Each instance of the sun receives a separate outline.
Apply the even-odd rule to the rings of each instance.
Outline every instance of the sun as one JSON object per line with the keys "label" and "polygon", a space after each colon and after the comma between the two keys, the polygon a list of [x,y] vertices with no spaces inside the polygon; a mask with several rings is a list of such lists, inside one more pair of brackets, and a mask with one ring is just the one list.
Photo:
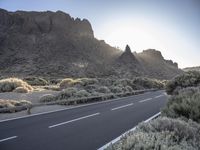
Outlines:
{"label": "sun", "polygon": [[157,35],[158,35],[156,29],[148,27],[148,24],[131,22],[123,21],[116,21],[107,25],[107,26],[104,31],[105,33],[106,31],[106,36],[104,36],[105,41],[111,45],[117,47],[121,47],[119,48],[124,49],[125,45],[128,44],[131,46],[132,51],[141,51],[145,49],[152,48],[156,48],[158,49],[163,48],[162,42],[159,39]]}

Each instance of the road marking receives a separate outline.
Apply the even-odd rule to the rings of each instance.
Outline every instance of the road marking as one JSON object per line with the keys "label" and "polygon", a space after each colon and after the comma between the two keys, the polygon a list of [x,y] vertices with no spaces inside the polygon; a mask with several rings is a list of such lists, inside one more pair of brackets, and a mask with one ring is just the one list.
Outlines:
{"label": "road marking", "polygon": [[6,139],[1,139],[0,142],[2,142],[13,139],[17,138],[17,136],[11,136],[13,137],[4,138]]}
{"label": "road marking", "polygon": [[132,103],[125,105],[114,108],[110,109],[113,110],[111,111],[123,108],[130,106],[132,106],[134,104]]}
{"label": "road marking", "polygon": [[55,110],[45,112],[37,113],[26,116],[17,117],[8,119],[0,120],[0,123],[5,122],[16,120],[21,119],[32,117],[41,115],[45,115],[47,114],[59,112],[73,109],[84,107],[95,105],[106,103],[112,102],[115,101],[119,101],[127,98],[141,96],[141,95],[145,95],[151,92],[145,92],[145,93],[136,95],[128,96],[120,98],[117,98],[109,100],[97,102],[86,104],[81,105],[77,106],[74,106],[66,108]]}
{"label": "road marking", "polygon": [[51,128],[52,128],[66,124],[77,121],[91,117],[95,116],[100,114],[101,113],[96,113],[94,114],[93,114],[85,116],[71,120],[57,124],[50,126],[48,127]]}
{"label": "road marking", "polygon": [[151,100],[152,100],[152,98],[148,98],[148,99],[141,100],[139,101],[140,103],[145,102]]}
{"label": "road marking", "polygon": [[159,95],[157,96],[154,97],[157,98],[164,96],[165,95]]}
{"label": "road marking", "polygon": [[[122,134],[108,143],[96,150],[103,150],[109,147],[107,146],[111,146],[110,145],[115,143],[121,139],[122,138],[126,136],[127,134],[136,130],[137,126],[136,126],[131,129]],[[160,112],[159,112],[156,114],[144,121],[146,123],[154,119],[155,118],[156,118],[162,113]]]}

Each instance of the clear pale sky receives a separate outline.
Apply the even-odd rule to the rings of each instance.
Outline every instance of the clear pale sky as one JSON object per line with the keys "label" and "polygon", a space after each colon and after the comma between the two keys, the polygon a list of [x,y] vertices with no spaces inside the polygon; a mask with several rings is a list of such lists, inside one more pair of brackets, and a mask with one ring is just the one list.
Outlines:
{"label": "clear pale sky", "polygon": [[0,0],[0,8],[6,9],[10,11],[22,10],[35,11],[44,11],[49,10],[54,11],[61,10],[69,14],[73,17],[86,18],[91,22],[96,38],[105,40],[108,44],[124,49],[125,45],[128,43],[133,51],[140,52],[145,49],[152,48],[160,50],[166,59],[171,59],[178,62],[180,68],[192,66],[200,66],[200,0]]}

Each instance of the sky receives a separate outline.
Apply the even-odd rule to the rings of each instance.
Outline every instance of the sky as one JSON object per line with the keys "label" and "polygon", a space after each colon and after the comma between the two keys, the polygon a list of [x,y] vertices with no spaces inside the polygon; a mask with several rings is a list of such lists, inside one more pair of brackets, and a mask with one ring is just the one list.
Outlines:
{"label": "sky", "polygon": [[48,10],[53,11],[61,10],[69,14],[75,18],[85,18],[89,20],[93,28],[96,39],[104,40],[112,46],[117,47],[123,50],[127,44],[130,46],[132,51],[140,52],[149,48],[161,51],[165,59],[170,59],[178,63],[180,68],[195,66],[200,66],[200,13],[200,0],[0,0],[0,8],[2,8],[11,11],[21,10],[32,11],[44,11]]}

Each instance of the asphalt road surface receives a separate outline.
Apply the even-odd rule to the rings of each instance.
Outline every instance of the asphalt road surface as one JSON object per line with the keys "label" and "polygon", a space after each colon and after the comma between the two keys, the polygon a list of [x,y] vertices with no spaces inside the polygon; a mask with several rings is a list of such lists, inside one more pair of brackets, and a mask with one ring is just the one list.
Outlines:
{"label": "asphalt road surface", "polygon": [[94,150],[99,148],[110,141],[114,139],[123,133],[137,125],[141,122],[145,120],[159,112],[161,108],[165,105],[167,101],[167,97],[164,91],[155,91],[142,94],[119,99],[96,103],[91,105],[69,109],[41,115],[32,116],[30,117],[0,122],[0,150]]}

